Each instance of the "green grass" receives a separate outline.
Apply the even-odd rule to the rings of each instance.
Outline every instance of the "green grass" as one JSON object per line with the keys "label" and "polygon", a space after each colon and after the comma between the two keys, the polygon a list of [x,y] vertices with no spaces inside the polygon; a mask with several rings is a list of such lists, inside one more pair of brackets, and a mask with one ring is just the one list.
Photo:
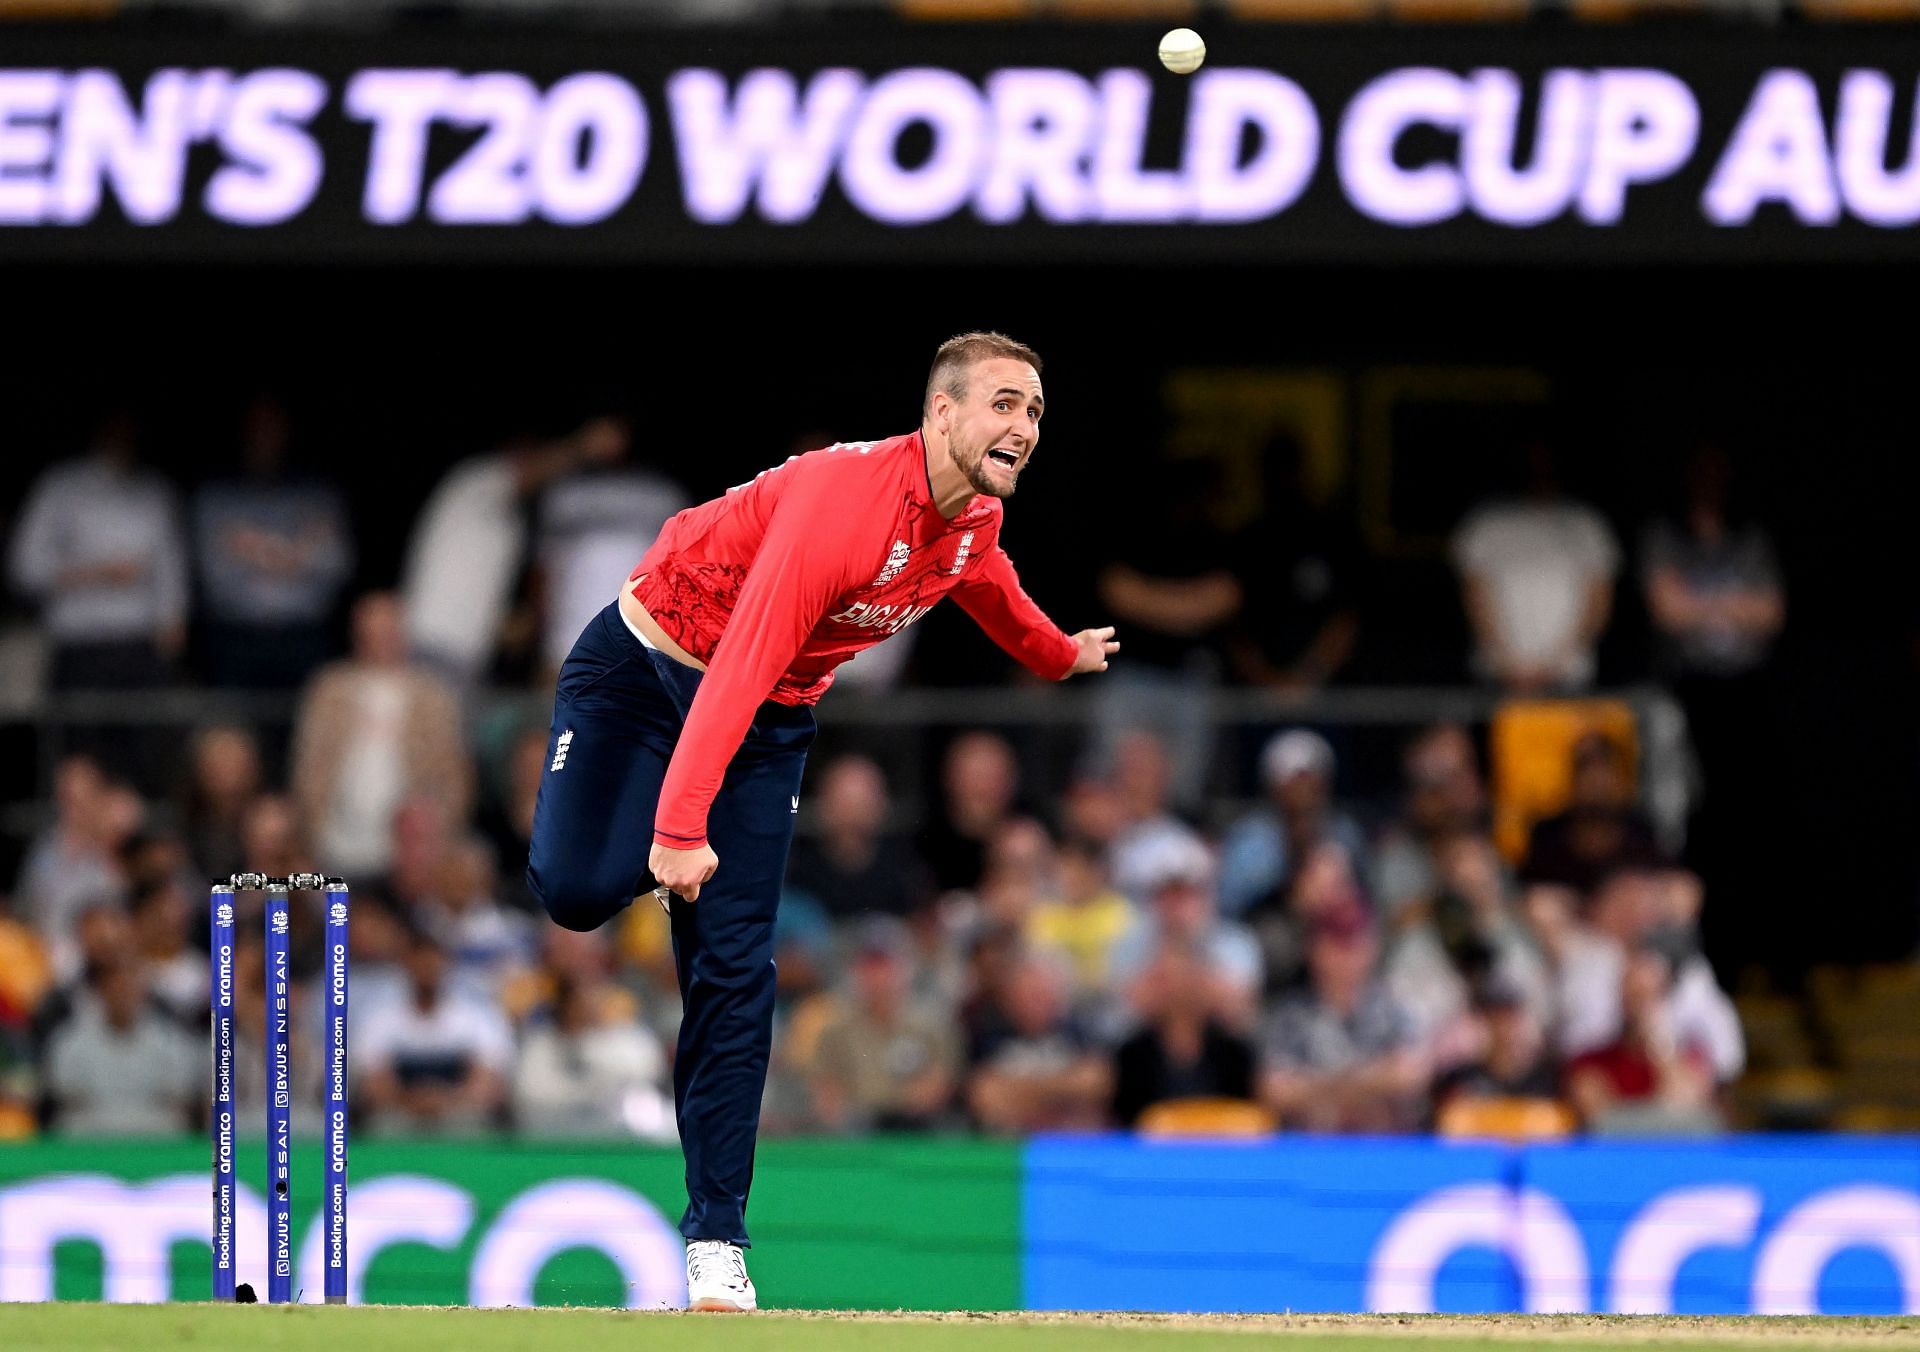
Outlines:
{"label": "green grass", "polygon": [[190,1305],[140,1306],[53,1304],[0,1306],[0,1347],[9,1352],[158,1352],[203,1348],[213,1352],[584,1352],[1078,1352],[1243,1352],[1262,1347],[1284,1347],[1290,1352],[1467,1352],[1495,1342],[1521,1346],[1629,1346],[1649,1352],[1694,1352],[1703,1347],[1920,1349],[1920,1319],[1704,1319],[1577,1316],[1445,1317],[1294,1316],[1166,1318],[1118,1315],[1028,1315],[873,1316],[816,1314],[765,1314],[747,1317],[630,1313],[594,1310],[509,1310],[281,1307]]}

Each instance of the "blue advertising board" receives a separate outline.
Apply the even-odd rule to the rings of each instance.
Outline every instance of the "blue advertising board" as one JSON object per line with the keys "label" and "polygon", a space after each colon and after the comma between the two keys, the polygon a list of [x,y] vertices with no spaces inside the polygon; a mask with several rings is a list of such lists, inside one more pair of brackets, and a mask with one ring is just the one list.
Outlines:
{"label": "blue advertising board", "polygon": [[1463,1311],[1751,1313],[1920,1313],[1920,1141],[1851,1138],[1745,1138],[1682,1142],[1587,1142],[1519,1147],[1427,1141],[1293,1138],[1227,1145],[1053,1138],[1030,1147],[1026,1172],[1024,1303],[1029,1307],[1196,1311]]}

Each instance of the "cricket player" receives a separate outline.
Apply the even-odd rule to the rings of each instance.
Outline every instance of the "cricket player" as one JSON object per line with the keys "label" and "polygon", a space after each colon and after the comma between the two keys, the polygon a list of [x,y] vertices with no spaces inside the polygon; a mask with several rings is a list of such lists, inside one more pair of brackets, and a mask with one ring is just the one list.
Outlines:
{"label": "cricket player", "polygon": [[1038,355],[999,333],[973,332],[950,339],[935,354],[918,431],[883,441],[841,444],[794,458],[670,519],[617,596],[584,630],[558,676],[547,766],[538,792],[528,882],[557,924],[583,931],[601,926],[656,882],[666,890],[682,1005],[674,1090],[690,1200],[682,1221],[691,1309],[746,1311],[757,1307],[744,1259],[746,1208],[770,1044],[775,992],[773,929],[817,703],[839,664],[917,620],[949,593],[1005,651],[1048,680],[1105,669],[1117,646],[1111,626],[1065,635],[1023,591],[999,539],[1003,507],[1036,449],[1044,407]]}

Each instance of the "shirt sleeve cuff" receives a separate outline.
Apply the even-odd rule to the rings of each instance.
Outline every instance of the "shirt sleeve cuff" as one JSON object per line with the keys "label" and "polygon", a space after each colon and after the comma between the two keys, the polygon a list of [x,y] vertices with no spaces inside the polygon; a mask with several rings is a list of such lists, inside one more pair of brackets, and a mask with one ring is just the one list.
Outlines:
{"label": "shirt sleeve cuff", "polygon": [[656,828],[653,839],[655,843],[666,848],[681,850],[694,850],[706,846],[708,842],[705,834],[691,835],[669,832]]}

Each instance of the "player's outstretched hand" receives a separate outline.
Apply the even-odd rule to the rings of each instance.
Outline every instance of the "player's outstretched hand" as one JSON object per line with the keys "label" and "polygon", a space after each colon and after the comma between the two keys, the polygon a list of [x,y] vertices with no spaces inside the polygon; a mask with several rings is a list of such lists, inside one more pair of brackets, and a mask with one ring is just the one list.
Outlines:
{"label": "player's outstretched hand", "polygon": [[1083,630],[1072,636],[1079,652],[1068,676],[1099,671],[1107,671],[1108,667],[1108,657],[1119,650],[1121,644],[1114,640],[1115,629],[1111,626]]}
{"label": "player's outstretched hand", "polygon": [[701,886],[712,877],[717,868],[717,856],[708,844],[691,850],[672,849],[656,843],[651,847],[649,868],[658,883],[669,888],[689,902],[696,902]]}

